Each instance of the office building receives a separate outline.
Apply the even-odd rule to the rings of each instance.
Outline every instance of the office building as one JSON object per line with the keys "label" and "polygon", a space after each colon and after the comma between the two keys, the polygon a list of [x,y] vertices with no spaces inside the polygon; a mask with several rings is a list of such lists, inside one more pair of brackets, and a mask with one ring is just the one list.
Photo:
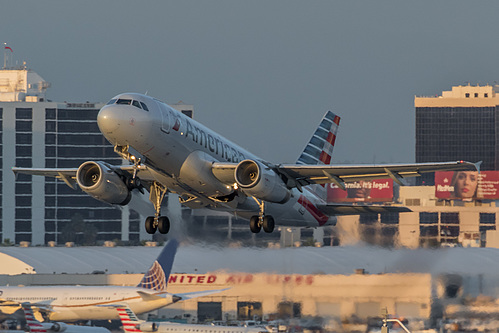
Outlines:
{"label": "office building", "polygon": [[[146,234],[142,225],[144,218],[128,207],[115,207],[95,200],[78,189],[74,190],[61,181],[51,178],[24,175],[20,174],[16,178],[12,171],[12,167],[58,168],[76,168],[86,160],[96,160],[119,165],[124,162],[114,153],[113,148],[100,133],[96,121],[97,113],[104,103],[86,102],[54,102],[46,99],[46,90],[51,86],[37,74],[23,66],[18,68],[5,68],[0,71],[0,108],[1,130],[0,155],[2,170],[0,174],[1,217],[0,230],[2,242],[12,243],[29,242],[34,245],[44,244],[53,241],[60,245],[70,241],[79,244],[93,244],[97,241],[116,240],[137,243],[141,240],[150,239],[150,235]],[[181,104],[172,105],[181,111],[192,113],[192,106]]]}
{"label": "office building", "polygon": [[[499,101],[498,86],[467,86],[454,86],[451,91],[443,91],[440,96],[428,97],[415,97],[416,121],[416,163],[464,160],[474,162],[482,161],[481,170],[499,170]],[[418,184],[433,185],[433,174],[428,174],[421,178]]]}

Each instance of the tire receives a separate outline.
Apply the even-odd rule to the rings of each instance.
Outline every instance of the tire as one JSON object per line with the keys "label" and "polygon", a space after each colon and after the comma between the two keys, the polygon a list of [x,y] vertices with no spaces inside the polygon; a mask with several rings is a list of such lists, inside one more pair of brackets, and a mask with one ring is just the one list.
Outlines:
{"label": "tire", "polygon": [[269,215],[270,216],[265,216],[263,222],[263,230],[267,233],[271,233],[274,231],[275,223],[274,219],[273,217]]}
{"label": "tire", "polygon": [[150,217],[152,216],[148,217],[147,217],[145,221],[145,229],[148,234],[154,234],[156,231],[157,227],[154,226],[154,217]]}
{"label": "tire", "polygon": [[259,226],[259,216],[254,215],[256,216],[252,216],[250,220],[250,229],[252,233],[259,233],[261,229],[261,226]]}
{"label": "tire", "polygon": [[158,231],[162,234],[166,234],[169,232],[170,228],[170,222],[167,216],[160,216],[158,220],[158,228],[157,226]]}

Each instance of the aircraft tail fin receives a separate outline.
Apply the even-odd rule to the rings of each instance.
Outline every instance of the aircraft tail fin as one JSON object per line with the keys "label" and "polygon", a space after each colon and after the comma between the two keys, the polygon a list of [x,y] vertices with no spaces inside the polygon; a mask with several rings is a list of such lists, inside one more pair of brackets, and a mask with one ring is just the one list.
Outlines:
{"label": "aircraft tail fin", "polygon": [[153,264],[146,273],[137,287],[159,291],[165,291],[167,287],[168,280],[170,275],[174,259],[178,245],[178,241],[171,239],[164,247],[160,254]]}
{"label": "aircraft tail fin", "polygon": [[328,110],[324,116],[320,124],[298,159],[297,164],[314,165],[327,165],[331,164],[333,150],[340,121],[340,117]]}
{"label": "aircraft tail fin", "polygon": [[[330,165],[332,161],[332,155],[338,129],[340,121],[340,117],[336,115],[331,111],[327,111],[315,132],[298,159],[297,164],[308,165]],[[321,200],[325,202],[327,199],[327,193],[326,186],[322,185],[311,185],[306,188]]]}
{"label": "aircraft tail fin", "polygon": [[133,311],[126,305],[121,306],[121,305],[116,308],[125,333],[139,333],[143,331],[140,328],[140,324],[141,322],[137,317]]}
{"label": "aircraft tail fin", "polygon": [[46,333],[47,329],[35,318],[33,311],[30,304],[28,303],[22,303],[21,305],[24,312],[27,324],[28,327],[30,332],[35,333]]}

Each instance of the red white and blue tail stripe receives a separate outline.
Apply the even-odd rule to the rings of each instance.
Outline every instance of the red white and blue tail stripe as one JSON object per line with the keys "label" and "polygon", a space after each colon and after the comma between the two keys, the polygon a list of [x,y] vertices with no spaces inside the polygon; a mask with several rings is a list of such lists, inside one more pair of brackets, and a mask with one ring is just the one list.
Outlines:
{"label": "red white and blue tail stripe", "polygon": [[34,316],[34,314],[31,307],[29,303],[23,303],[22,306],[25,316],[27,324],[28,327],[30,332],[35,333],[45,333],[48,331],[44,327]]}
{"label": "red white and blue tail stripe", "polygon": [[329,111],[328,111],[323,118],[319,126],[312,137],[297,161],[297,164],[314,165],[327,165],[331,164],[333,150],[340,121],[340,117]]}
{"label": "red white and blue tail stripe", "polygon": [[139,327],[140,322],[133,311],[129,308],[126,306],[119,306],[121,307],[117,307],[117,309],[120,319],[122,323],[123,329],[125,333],[127,332],[134,333],[138,333],[142,332]]}
{"label": "red white and blue tail stripe", "polygon": [[[329,111],[324,116],[316,131],[306,146],[299,158],[296,164],[309,165],[330,165],[332,161],[332,155],[340,121],[340,117]],[[309,212],[318,222],[321,225],[325,224],[328,218],[325,214],[321,214],[319,210],[305,198],[300,198],[299,204]],[[327,193],[325,185],[312,185],[307,186],[307,190],[315,195],[320,200],[325,202],[327,199]]]}

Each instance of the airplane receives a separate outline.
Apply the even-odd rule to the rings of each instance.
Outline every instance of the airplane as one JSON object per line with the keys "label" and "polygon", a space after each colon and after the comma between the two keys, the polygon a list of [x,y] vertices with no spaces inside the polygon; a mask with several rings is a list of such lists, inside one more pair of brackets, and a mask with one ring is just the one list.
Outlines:
{"label": "airplane", "polygon": [[217,293],[226,289],[174,294],[168,293],[166,290],[178,242],[172,238],[164,247],[157,259],[145,274],[139,284],[135,287],[127,286],[0,286],[0,308],[4,314],[17,312],[15,306],[29,301],[36,311],[44,315],[48,320],[70,322],[85,320],[104,320],[119,319],[116,310],[105,307],[113,304],[127,302],[133,311],[140,314],[155,310],[176,302]]}
{"label": "airplane", "polygon": [[115,152],[130,163],[129,165],[113,165],[100,161],[86,161],[76,168],[53,169],[47,168],[13,168],[14,173],[56,177],[72,188],[79,188],[94,198],[113,205],[128,205],[133,192],[149,190],[149,199],[154,207],[155,214],[146,218],[145,229],[150,235],[159,232],[165,235],[170,229],[170,218],[161,215],[161,205],[167,191],[179,194],[180,203],[193,209],[206,208],[228,212],[249,220],[250,231],[258,234],[262,229],[268,233],[273,232],[275,225],[298,227],[314,227],[336,225],[337,215],[357,215],[364,212],[409,212],[409,208],[390,206],[366,206],[326,203],[326,184],[334,184],[344,190],[347,182],[389,178],[402,186],[404,178],[418,176],[426,172],[461,170],[477,170],[480,165],[464,161],[437,163],[359,165],[332,165],[332,154],[340,121],[340,117],[328,111],[295,164],[273,164],[258,157],[157,99],[137,93],[124,93],[114,97],[98,112],[97,123],[100,131],[113,146]]}
{"label": "airplane", "polygon": [[35,317],[30,303],[26,302],[21,304],[25,316],[26,322],[29,332],[34,333],[56,333],[60,332],[71,333],[110,333],[110,331],[103,327],[91,326],[71,325],[61,322],[42,322],[38,321]]}
{"label": "airplane", "polygon": [[186,324],[167,322],[159,322],[161,323],[143,321],[139,320],[133,311],[125,304],[116,308],[119,315],[125,333],[140,333],[147,332],[170,333],[198,332],[201,333],[260,333],[269,332],[269,330],[263,327],[235,326],[204,325],[198,324]]}

